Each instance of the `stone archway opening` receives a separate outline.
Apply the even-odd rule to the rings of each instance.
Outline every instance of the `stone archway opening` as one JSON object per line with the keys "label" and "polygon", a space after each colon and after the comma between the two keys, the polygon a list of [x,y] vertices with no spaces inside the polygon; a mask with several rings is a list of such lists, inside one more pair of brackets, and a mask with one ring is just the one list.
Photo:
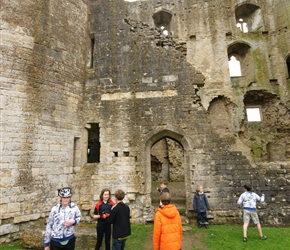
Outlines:
{"label": "stone archway opening", "polygon": [[164,180],[168,180],[168,187],[172,196],[172,201],[177,207],[182,215],[185,213],[186,207],[185,175],[184,164],[184,150],[181,144],[173,139],[168,137],[164,137],[151,146],[150,150],[151,168],[151,194],[152,204],[156,209],[159,205],[159,193],[157,189],[160,185],[160,181]]}

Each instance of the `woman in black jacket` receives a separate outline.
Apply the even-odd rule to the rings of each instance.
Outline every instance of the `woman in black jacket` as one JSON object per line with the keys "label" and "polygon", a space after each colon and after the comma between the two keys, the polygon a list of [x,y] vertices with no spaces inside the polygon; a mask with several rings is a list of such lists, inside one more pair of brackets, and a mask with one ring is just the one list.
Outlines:
{"label": "woman in black jacket", "polygon": [[105,242],[106,250],[110,250],[111,236],[111,227],[107,222],[112,210],[113,206],[115,205],[113,201],[111,199],[111,192],[110,190],[105,188],[101,191],[99,200],[96,204],[94,210],[94,214],[91,216],[95,219],[97,219],[97,224],[96,228],[97,232],[97,242],[95,248],[95,250],[100,250],[102,245],[103,240],[103,236],[105,236]]}

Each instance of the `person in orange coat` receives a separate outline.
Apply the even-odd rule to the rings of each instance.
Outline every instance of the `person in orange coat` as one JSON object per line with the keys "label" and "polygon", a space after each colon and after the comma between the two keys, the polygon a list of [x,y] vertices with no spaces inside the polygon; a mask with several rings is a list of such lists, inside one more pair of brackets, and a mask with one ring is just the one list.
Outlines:
{"label": "person in orange coat", "polygon": [[167,192],[161,193],[160,200],[162,205],[155,211],[154,225],[153,234],[153,250],[180,250],[182,246],[182,225],[180,215],[175,205],[171,203],[171,194]]}

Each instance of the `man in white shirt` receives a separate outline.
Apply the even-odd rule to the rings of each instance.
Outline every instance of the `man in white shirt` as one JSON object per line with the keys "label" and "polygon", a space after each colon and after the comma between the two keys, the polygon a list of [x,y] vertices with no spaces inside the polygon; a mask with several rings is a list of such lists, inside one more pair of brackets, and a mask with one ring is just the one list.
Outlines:
{"label": "man in white shirt", "polygon": [[240,207],[243,203],[243,222],[244,220],[243,229],[243,235],[244,233],[243,241],[246,242],[247,240],[247,230],[249,223],[252,218],[253,221],[255,225],[256,223],[260,238],[262,240],[266,240],[267,236],[263,235],[262,230],[258,216],[256,206],[256,202],[264,202],[265,198],[264,194],[261,195],[261,197],[255,193],[251,191],[251,186],[249,185],[244,185],[245,191],[239,198],[237,203]]}

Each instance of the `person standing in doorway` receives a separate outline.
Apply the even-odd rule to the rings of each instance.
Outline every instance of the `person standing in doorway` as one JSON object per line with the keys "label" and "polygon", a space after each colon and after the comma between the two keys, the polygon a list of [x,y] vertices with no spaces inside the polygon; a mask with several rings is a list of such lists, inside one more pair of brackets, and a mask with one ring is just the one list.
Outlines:
{"label": "person standing in doorway", "polygon": [[196,193],[194,194],[193,203],[193,207],[195,212],[197,212],[197,219],[198,227],[200,228],[204,225],[208,230],[208,224],[207,214],[207,210],[210,210],[210,206],[207,197],[203,191],[203,187],[199,185],[196,189]]}
{"label": "person standing in doorway", "polygon": [[108,219],[108,224],[113,224],[112,243],[112,250],[124,250],[125,248],[126,239],[131,235],[130,214],[130,210],[129,206],[124,203],[123,200],[125,196],[125,192],[123,190],[119,189],[114,193],[116,205],[114,206],[110,216]]}
{"label": "person standing in doorway", "polygon": [[254,224],[256,224],[259,234],[261,240],[266,240],[267,236],[263,235],[262,230],[258,216],[256,208],[256,202],[264,202],[265,198],[264,194],[261,195],[261,197],[255,193],[251,191],[252,189],[250,185],[246,184],[247,185],[244,185],[245,192],[240,196],[237,203],[239,207],[240,206],[243,205],[243,222],[244,220],[243,229],[243,235],[244,233],[243,241],[247,243],[247,230],[249,223],[251,219],[253,220]]}
{"label": "person standing in doorway", "polygon": [[[168,184],[167,180],[162,180],[160,183],[160,188],[157,188],[157,190],[160,194],[160,197],[162,193],[167,192],[169,193]],[[161,201],[160,199],[159,207],[159,209],[162,205]]]}
{"label": "person standing in doorway", "polygon": [[161,195],[163,192],[169,192],[168,186],[168,182],[165,180],[164,180],[160,182],[160,188],[157,188],[157,191],[160,192]]}
{"label": "person standing in doorway", "polygon": [[105,244],[106,250],[110,250],[111,236],[111,225],[107,223],[108,217],[110,216],[114,203],[111,199],[111,193],[109,189],[103,189],[100,194],[99,199],[99,201],[95,204],[94,213],[92,216],[95,219],[97,219],[97,224],[96,228],[97,234],[97,242],[95,248],[95,250],[100,250],[103,241],[103,237],[105,234]]}
{"label": "person standing in doorway", "polygon": [[46,226],[44,241],[44,250],[74,250],[76,238],[74,234],[75,230],[75,225],[79,223],[81,219],[81,214],[77,204],[71,203],[72,191],[70,187],[66,187],[58,190],[58,195],[60,198],[60,203],[52,208]]}

